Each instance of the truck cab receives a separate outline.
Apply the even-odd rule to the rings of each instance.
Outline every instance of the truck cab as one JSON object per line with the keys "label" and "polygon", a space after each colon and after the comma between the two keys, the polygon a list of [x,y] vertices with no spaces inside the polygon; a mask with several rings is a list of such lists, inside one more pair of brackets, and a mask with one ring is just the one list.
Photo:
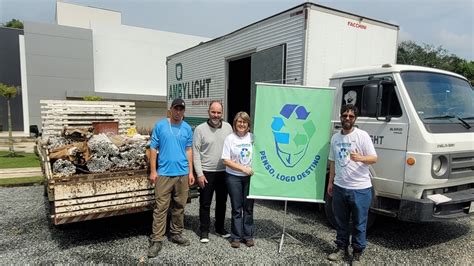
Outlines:
{"label": "truck cab", "polygon": [[342,104],[355,104],[359,109],[359,116],[356,122],[356,126],[368,132],[372,139],[378,155],[378,162],[371,166],[372,182],[374,190],[374,196],[370,212],[395,217],[401,220],[419,222],[437,221],[471,215],[474,211],[474,91],[466,78],[450,72],[424,67],[386,64],[381,66],[345,70],[335,73],[330,80],[330,87],[336,87],[336,93],[332,121],[332,128],[334,133],[341,130],[339,111]]}

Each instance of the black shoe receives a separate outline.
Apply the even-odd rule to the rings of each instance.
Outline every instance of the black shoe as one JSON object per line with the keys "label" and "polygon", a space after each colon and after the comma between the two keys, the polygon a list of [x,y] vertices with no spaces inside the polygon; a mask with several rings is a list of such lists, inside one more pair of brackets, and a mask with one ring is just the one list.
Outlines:
{"label": "black shoe", "polygon": [[149,258],[153,258],[156,257],[162,248],[162,242],[158,241],[154,241],[150,247],[149,247],[147,255]]}
{"label": "black shoe", "polygon": [[201,232],[200,241],[202,243],[208,243],[209,241],[209,236],[208,232],[203,232],[202,234]]}
{"label": "black shoe", "polygon": [[177,234],[179,235],[175,235],[171,236],[170,240],[175,243],[181,246],[186,246],[190,245],[190,244],[189,240],[185,239],[181,234]]}
{"label": "black shoe", "polygon": [[222,229],[220,230],[216,230],[216,234],[219,236],[223,237],[224,238],[228,238],[232,235],[225,230],[226,229]]}

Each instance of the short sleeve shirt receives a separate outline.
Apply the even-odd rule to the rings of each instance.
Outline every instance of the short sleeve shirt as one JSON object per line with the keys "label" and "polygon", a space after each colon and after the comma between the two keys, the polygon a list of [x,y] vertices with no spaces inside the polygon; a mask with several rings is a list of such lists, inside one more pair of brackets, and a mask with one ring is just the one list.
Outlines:
{"label": "short sleeve shirt", "polygon": [[[251,166],[252,162],[252,133],[247,133],[243,138],[234,133],[232,133],[225,138],[224,145],[222,155],[222,159],[230,160],[244,166]],[[240,176],[246,176],[244,172],[237,171],[229,167],[226,167],[226,172],[233,175]]]}
{"label": "short sleeve shirt", "polygon": [[339,132],[334,135],[331,139],[331,145],[328,159],[335,162],[335,173],[334,184],[347,189],[362,189],[372,187],[370,176],[369,165],[359,162],[352,161],[350,158],[350,153],[356,151],[364,156],[377,156],[376,152],[370,137],[366,132],[355,127],[352,132],[346,135],[344,135]]}
{"label": "short sleeve shirt", "polygon": [[156,124],[153,130],[151,140],[150,147],[159,151],[158,160],[158,174],[162,176],[174,176],[189,175],[189,166],[186,154],[186,148],[192,147],[192,130],[188,123],[184,121],[178,124],[173,124],[167,119],[163,119]]}

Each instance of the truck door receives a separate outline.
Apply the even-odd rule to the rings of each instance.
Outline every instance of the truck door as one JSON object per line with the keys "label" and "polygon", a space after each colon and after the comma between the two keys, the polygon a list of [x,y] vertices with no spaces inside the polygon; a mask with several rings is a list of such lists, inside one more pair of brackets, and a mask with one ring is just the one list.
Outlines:
{"label": "truck door", "polygon": [[[377,82],[381,80],[393,80],[392,76],[385,76],[381,77],[373,77],[364,79],[350,80],[345,80],[342,85],[342,104],[353,104],[357,106],[359,110],[359,116],[355,125],[366,131],[371,137],[377,152],[378,158],[378,162],[372,166],[373,176],[372,183],[378,195],[385,196],[389,198],[400,198],[402,192],[404,177],[405,161],[408,132],[408,118],[399,99],[400,99],[396,86],[394,82],[389,85],[383,86],[383,90],[377,92]],[[380,117],[376,117],[373,107],[377,100],[377,97],[381,97],[381,106]],[[365,86],[372,83],[375,86]]]}
{"label": "truck door", "polygon": [[252,54],[251,59],[251,83],[250,114],[253,120],[254,115],[255,103],[255,82],[261,82],[283,84],[285,83],[285,73],[286,45],[282,44],[277,46],[260,51]]}

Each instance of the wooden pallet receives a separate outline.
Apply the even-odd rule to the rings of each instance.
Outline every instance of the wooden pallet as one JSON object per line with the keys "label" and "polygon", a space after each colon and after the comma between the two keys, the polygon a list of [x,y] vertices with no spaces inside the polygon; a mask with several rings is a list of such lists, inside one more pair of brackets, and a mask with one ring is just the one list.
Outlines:
{"label": "wooden pallet", "polygon": [[136,126],[136,122],[135,102],[92,101],[53,100],[52,100],[40,100],[41,110],[43,138],[53,135],[60,135],[65,128],[80,127],[91,127],[93,122],[106,122],[115,121],[119,123],[119,134],[125,134],[127,129]]}

